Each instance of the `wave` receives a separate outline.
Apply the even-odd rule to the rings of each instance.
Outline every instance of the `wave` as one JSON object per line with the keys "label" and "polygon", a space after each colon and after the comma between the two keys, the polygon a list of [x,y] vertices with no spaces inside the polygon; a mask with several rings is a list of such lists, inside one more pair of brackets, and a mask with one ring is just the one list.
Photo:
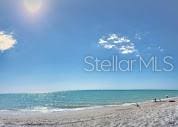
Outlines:
{"label": "wave", "polygon": [[97,106],[87,107],[73,108],[56,108],[42,107],[38,106],[40,107],[35,107],[31,109],[21,109],[18,111],[25,112],[40,112],[44,113],[57,112],[62,112],[73,111],[77,111],[89,109],[101,108],[105,106]]}
{"label": "wave", "polygon": [[57,112],[61,112],[76,111],[87,110],[100,108],[109,107],[124,106],[136,105],[134,104],[136,103],[124,103],[122,104],[111,105],[107,105],[91,106],[87,107],[71,108],[55,108],[49,107],[39,106],[31,108],[21,109],[5,110],[0,110],[0,112],[6,112],[13,111],[28,112],[35,112],[48,113]]}

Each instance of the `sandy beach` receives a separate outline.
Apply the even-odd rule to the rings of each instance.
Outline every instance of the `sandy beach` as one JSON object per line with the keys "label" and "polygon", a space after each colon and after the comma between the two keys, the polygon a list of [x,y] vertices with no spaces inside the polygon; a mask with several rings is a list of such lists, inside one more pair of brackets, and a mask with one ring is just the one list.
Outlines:
{"label": "sandy beach", "polygon": [[173,99],[177,101],[175,102],[168,102],[168,100],[167,100],[163,102],[150,102],[140,103],[138,108],[135,104],[120,106],[108,106],[100,108],[89,109],[74,111],[52,112],[31,112],[9,111],[1,111],[0,114],[0,126],[3,127],[60,127],[115,127],[173,127],[178,126],[178,99]]}

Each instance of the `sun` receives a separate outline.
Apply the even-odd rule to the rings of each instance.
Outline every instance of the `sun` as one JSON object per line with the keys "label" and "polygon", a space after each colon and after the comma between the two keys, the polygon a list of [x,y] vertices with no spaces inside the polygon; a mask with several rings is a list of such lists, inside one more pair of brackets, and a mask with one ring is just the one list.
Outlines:
{"label": "sun", "polygon": [[42,0],[24,0],[24,5],[26,9],[29,13],[35,13],[39,12],[40,8],[41,10],[42,4]]}

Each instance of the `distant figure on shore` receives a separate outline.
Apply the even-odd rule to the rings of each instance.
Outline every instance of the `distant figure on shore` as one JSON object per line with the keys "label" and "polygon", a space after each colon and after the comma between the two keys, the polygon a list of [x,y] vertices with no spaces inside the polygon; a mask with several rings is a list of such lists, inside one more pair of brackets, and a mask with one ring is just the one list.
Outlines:
{"label": "distant figure on shore", "polygon": [[154,98],[154,100],[153,98],[154,102],[161,102],[163,101],[159,98],[160,99]]}
{"label": "distant figure on shore", "polygon": [[137,102],[136,105],[137,107],[141,107],[140,106]]}

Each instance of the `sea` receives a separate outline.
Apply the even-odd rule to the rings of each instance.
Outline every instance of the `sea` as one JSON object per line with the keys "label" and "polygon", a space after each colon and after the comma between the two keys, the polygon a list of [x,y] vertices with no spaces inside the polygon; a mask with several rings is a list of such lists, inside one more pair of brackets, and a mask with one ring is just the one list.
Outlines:
{"label": "sea", "polygon": [[21,93],[15,94],[0,94],[0,111],[10,111],[8,110],[17,111],[34,111],[45,112],[52,111],[50,112],[57,111],[65,111],[76,110],[80,110],[88,108],[93,108],[106,106],[123,105],[131,104],[136,103],[140,103],[153,100],[155,98],[159,99],[163,99],[167,96],[172,97],[178,97],[178,90],[76,90],[74,91],[65,91],[46,93],[25,93],[19,94]]}

